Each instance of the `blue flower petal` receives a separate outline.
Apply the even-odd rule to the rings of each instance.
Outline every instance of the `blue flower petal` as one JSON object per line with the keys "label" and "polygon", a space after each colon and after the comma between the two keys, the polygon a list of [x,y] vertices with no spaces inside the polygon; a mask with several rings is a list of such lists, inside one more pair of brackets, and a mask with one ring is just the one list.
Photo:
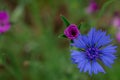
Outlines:
{"label": "blue flower petal", "polygon": [[102,55],[100,58],[105,65],[109,67],[111,67],[111,63],[112,65],[114,63],[114,59],[113,59],[108,56]]}
{"label": "blue flower petal", "polygon": [[74,50],[71,50],[71,54],[72,58],[71,58],[74,63],[78,63],[81,59],[84,60],[84,56],[82,52]]}
{"label": "blue flower petal", "polygon": [[116,51],[117,46],[109,45],[99,51],[103,52],[101,53],[108,54],[109,56],[109,54],[117,52]]}
{"label": "blue flower petal", "polygon": [[94,28],[93,28],[89,31],[88,36],[88,41],[90,46],[95,45],[93,44],[95,33],[96,33],[96,29]]}
{"label": "blue flower petal", "polygon": [[97,34],[96,32],[97,36],[96,34],[96,40],[94,41],[98,41],[96,43],[97,48],[98,47],[104,46],[108,44],[113,40],[111,40],[109,34],[107,37],[106,32],[100,32]]}
{"label": "blue flower petal", "polygon": [[75,39],[73,39],[73,43],[71,43],[71,45],[76,47],[79,48],[84,48],[85,50],[86,46],[86,45],[82,38],[82,35],[80,35]]}
{"label": "blue flower petal", "polygon": [[106,66],[111,67],[111,63],[112,65],[114,61],[115,58],[116,60],[116,56],[113,54],[116,52],[115,48],[116,50],[116,46],[110,45],[107,46],[101,50],[100,49],[100,53],[102,53],[101,57],[100,57],[102,61]]}
{"label": "blue flower petal", "polygon": [[78,67],[80,70],[81,73],[83,71],[87,60],[85,59],[83,60],[82,60],[78,63]]}
{"label": "blue flower petal", "polygon": [[97,47],[99,47],[109,44],[112,40],[111,41],[109,34],[107,37],[106,32],[104,32],[100,30],[96,31],[95,27],[94,29],[93,27],[88,34],[88,39],[90,46],[92,46],[96,44]]}
{"label": "blue flower petal", "polygon": [[105,73],[104,69],[102,68],[100,64],[96,61],[93,61],[92,64],[92,72],[96,74],[99,72],[101,72]]}
{"label": "blue flower petal", "polygon": [[87,72],[88,70],[89,74],[92,74],[92,70],[91,63],[89,60],[85,65],[84,68],[84,72]]}

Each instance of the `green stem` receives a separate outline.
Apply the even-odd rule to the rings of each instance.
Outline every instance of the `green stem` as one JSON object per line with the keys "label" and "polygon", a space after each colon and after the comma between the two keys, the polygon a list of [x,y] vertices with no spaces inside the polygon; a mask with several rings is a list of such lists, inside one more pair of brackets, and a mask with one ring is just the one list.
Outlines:
{"label": "green stem", "polygon": [[94,78],[94,74],[92,75],[88,75],[88,80],[96,80]]}
{"label": "green stem", "polygon": [[107,8],[113,1],[116,1],[114,0],[109,0],[103,4],[103,6],[100,11],[98,15],[98,18],[100,18]]}

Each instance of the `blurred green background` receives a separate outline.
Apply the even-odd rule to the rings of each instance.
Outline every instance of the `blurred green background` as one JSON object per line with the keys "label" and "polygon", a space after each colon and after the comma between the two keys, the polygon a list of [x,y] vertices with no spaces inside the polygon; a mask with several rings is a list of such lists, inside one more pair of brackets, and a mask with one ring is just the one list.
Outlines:
{"label": "blurred green background", "polygon": [[[0,36],[0,80],[120,80],[120,64],[119,55],[120,49],[119,51],[120,44],[116,39],[115,35],[118,30],[111,25],[110,21],[111,21],[115,11],[116,11],[120,12],[120,0],[95,0],[99,6],[99,10],[95,13],[91,14],[87,14],[85,13],[85,9],[89,4],[90,0],[0,0],[0,10],[5,10],[9,12],[10,16],[10,21],[13,23],[10,30]],[[95,27],[98,29],[106,30],[112,36],[114,44],[118,46],[116,56],[118,57],[111,69],[107,67],[105,67],[106,74],[98,73],[100,74],[94,75],[92,79],[90,79],[87,73],[81,73],[75,64],[72,64],[71,60],[70,59],[69,44],[69,40],[65,39],[58,38],[59,33],[60,34],[64,32],[65,26],[61,20],[59,15],[63,15],[72,23],[78,24],[83,23],[83,25],[80,32],[84,34],[88,32],[89,31],[91,27]]]}

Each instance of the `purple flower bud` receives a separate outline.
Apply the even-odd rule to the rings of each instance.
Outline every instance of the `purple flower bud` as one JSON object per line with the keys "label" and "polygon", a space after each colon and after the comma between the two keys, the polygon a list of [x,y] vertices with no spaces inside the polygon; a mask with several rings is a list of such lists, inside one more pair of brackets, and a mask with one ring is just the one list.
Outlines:
{"label": "purple flower bud", "polygon": [[78,36],[80,33],[78,29],[77,25],[73,24],[71,24],[64,30],[64,34],[67,35],[65,36],[72,40],[73,38],[74,40],[77,36],[78,38]]}
{"label": "purple flower bud", "polygon": [[9,16],[7,12],[3,11],[0,11],[0,33],[2,33],[8,31],[10,28]]}
{"label": "purple flower bud", "polygon": [[91,1],[89,5],[86,9],[86,13],[89,14],[96,12],[98,10],[98,6],[96,2],[92,1]]}

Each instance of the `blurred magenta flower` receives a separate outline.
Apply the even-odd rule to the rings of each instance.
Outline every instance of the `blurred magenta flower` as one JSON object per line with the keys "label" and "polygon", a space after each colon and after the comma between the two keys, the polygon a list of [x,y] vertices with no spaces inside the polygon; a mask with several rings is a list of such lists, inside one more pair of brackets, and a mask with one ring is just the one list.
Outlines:
{"label": "blurred magenta flower", "polygon": [[0,33],[3,33],[9,30],[10,28],[9,16],[7,12],[5,11],[0,11]]}
{"label": "blurred magenta flower", "polygon": [[96,2],[95,1],[91,1],[86,9],[86,13],[89,14],[96,12],[98,10],[98,6]]}
{"label": "blurred magenta flower", "polygon": [[120,17],[119,16],[115,16],[112,21],[112,25],[117,28],[120,27]]}
{"label": "blurred magenta flower", "polygon": [[102,63],[107,66],[110,67],[111,67],[111,66],[114,62],[114,61],[116,58],[115,54],[116,50],[116,46],[112,45],[111,42],[112,40],[109,35],[106,35],[106,32],[100,31],[102,30],[97,30],[94,28],[93,28],[89,31],[88,35],[80,35],[75,39],[73,39],[73,43],[71,43],[71,45],[79,49],[80,50],[71,50],[71,58],[74,63],[77,64],[80,71],[87,72],[91,75],[94,74],[99,74],[97,73],[101,72],[105,73],[104,69],[101,64]]}
{"label": "blurred magenta flower", "polygon": [[77,38],[80,33],[78,28],[77,25],[73,24],[70,24],[64,31],[65,36],[70,39],[72,40],[73,39]]}
{"label": "blurred magenta flower", "polygon": [[120,41],[120,32],[117,32],[116,34],[116,38],[119,43]]}

